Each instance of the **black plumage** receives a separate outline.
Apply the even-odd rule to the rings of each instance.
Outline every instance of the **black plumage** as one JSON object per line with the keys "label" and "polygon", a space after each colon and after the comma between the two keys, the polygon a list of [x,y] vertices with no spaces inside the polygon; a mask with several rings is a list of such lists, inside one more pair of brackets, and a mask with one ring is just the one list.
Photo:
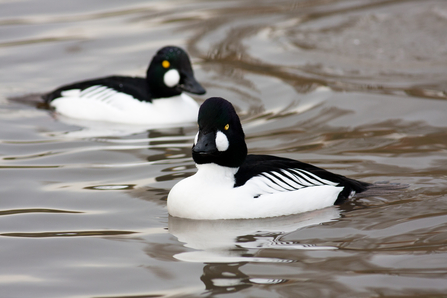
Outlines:
{"label": "black plumage", "polygon": [[42,96],[46,103],[50,102],[56,98],[62,97],[62,92],[67,90],[76,89],[84,90],[93,86],[103,86],[114,90],[118,92],[122,92],[128,94],[137,99],[141,101],[152,102],[152,97],[145,78],[134,77],[114,76],[111,76],[102,78],[79,82],[63,86],[49,93]]}

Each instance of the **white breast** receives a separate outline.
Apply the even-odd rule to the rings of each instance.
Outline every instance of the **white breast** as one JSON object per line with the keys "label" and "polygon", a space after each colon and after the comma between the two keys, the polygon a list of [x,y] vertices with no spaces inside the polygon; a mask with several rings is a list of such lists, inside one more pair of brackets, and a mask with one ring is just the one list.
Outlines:
{"label": "white breast", "polygon": [[62,97],[53,100],[50,105],[59,113],[72,118],[132,124],[167,124],[191,122],[196,122],[198,111],[199,106],[192,98],[185,94],[168,98],[156,99],[152,103],[142,102],[125,93],[121,93],[109,88],[102,86],[94,86],[82,91],[78,89],[69,90],[62,92]]}
{"label": "white breast", "polygon": [[279,185],[272,185],[271,180],[265,180],[258,176],[249,180],[243,186],[234,188],[234,174],[238,169],[222,167],[214,164],[198,165],[198,173],[181,181],[174,186],[168,196],[168,211],[173,216],[194,219],[227,219],[258,218],[289,215],[319,209],[333,205],[343,188],[330,184],[318,184],[304,187],[294,190],[288,190]]}

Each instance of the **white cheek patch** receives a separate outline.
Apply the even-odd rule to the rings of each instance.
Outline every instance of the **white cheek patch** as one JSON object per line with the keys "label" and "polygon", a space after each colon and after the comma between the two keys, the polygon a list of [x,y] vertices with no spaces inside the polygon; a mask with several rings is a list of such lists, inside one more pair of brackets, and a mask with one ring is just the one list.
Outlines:
{"label": "white cheek patch", "polygon": [[172,87],[178,84],[180,80],[180,76],[178,71],[176,69],[172,69],[168,71],[167,71],[164,76],[163,79],[166,86],[171,87]]}
{"label": "white cheek patch", "polygon": [[199,133],[198,131],[194,139],[194,145],[196,145],[198,140]]}
{"label": "white cheek patch", "polygon": [[217,131],[216,135],[215,144],[216,142],[216,147],[218,150],[219,151],[225,151],[227,150],[229,146],[229,142],[228,139],[225,134],[220,131]]}

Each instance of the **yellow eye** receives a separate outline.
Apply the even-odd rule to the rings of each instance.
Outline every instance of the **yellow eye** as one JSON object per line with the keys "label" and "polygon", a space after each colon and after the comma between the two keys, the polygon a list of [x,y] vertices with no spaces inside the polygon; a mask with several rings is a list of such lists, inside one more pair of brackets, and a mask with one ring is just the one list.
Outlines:
{"label": "yellow eye", "polygon": [[165,59],[162,63],[162,65],[164,68],[168,68],[170,66],[170,62],[166,60]]}
{"label": "yellow eye", "polygon": [[226,124],[224,128],[224,130],[228,130],[229,128],[229,124]]}

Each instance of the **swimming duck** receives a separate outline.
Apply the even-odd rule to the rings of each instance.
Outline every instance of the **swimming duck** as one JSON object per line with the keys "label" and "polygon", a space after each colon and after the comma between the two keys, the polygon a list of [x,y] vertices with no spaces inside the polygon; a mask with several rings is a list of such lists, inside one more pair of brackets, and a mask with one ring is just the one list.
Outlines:
{"label": "swimming duck", "polygon": [[119,76],[112,76],[79,82],[63,86],[49,93],[42,96],[45,101],[59,113],[72,118],[134,124],[166,124],[190,122],[196,122],[199,105],[189,96],[182,92],[186,91],[195,94],[205,94],[205,90],[195,79],[189,58],[186,52],[179,47],[167,46],[159,50],[153,58],[147,70],[147,78]]}
{"label": "swimming duck", "polygon": [[176,184],[169,193],[167,203],[168,211],[171,216],[193,219],[232,219],[259,218],[289,215],[319,209],[341,203],[355,194],[363,192],[369,188],[372,184],[351,179],[302,162],[290,159],[267,155],[247,155],[247,149],[244,132],[239,118],[232,104],[223,98],[213,97],[206,100],[200,107],[198,117],[199,130],[195,138],[192,150],[192,155],[198,171],[194,175],[184,179]]}

